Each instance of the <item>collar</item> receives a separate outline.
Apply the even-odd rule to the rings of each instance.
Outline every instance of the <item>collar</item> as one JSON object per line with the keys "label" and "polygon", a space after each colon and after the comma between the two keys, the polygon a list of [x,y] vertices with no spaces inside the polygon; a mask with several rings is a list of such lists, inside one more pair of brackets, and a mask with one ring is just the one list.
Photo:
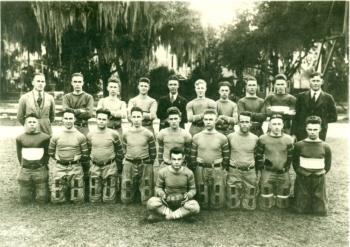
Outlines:
{"label": "collar", "polygon": [[74,95],[80,95],[84,93],[84,91],[80,91],[82,92],[80,93],[79,94],[74,91],[71,93]]}
{"label": "collar", "polygon": [[247,93],[246,92],[246,96],[244,97],[249,98],[258,98],[256,94],[255,95],[251,95]]}
{"label": "collar", "polygon": [[177,99],[178,95],[178,93],[174,94],[169,93],[169,95],[170,99],[173,94],[174,99]]}
{"label": "collar", "polygon": [[183,166],[177,171],[173,169],[171,165],[169,165],[169,170],[173,173],[179,173],[184,169]]}
{"label": "collar", "polygon": [[[38,91],[34,89],[33,88],[33,93],[36,100],[39,96],[39,91]],[[44,97],[44,91],[42,91],[40,92],[42,97]]]}
{"label": "collar", "polygon": [[316,97],[315,95],[316,99],[317,99],[321,93],[323,91],[321,90],[315,91],[311,89],[310,90],[310,98],[311,96],[311,99],[316,92]]}

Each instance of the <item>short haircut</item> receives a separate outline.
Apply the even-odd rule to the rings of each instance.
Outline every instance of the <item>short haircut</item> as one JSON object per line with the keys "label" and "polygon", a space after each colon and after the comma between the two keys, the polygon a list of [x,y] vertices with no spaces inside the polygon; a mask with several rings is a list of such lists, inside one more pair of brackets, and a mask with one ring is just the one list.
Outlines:
{"label": "short haircut", "polygon": [[108,84],[111,83],[116,83],[120,84],[120,82],[119,78],[115,77],[110,77],[108,80]]}
{"label": "short haircut", "polygon": [[257,80],[254,76],[248,75],[244,77],[245,82],[247,83],[249,81],[253,81],[257,82]]}
{"label": "short haircut", "polygon": [[33,74],[32,81],[33,81],[36,76],[43,76],[45,79],[45,75],[44,74],[40,72],[37,72]]}
{"label": "short haircut", "polygon": [[185,154],[184,149],[183,149],[179,147],[174,147],[172,148],[171,148],[169,153],[171,158],[172,153],[173,154],[182,154],[183,157]]}
{"label": "short haircut", "polygon": [[319,72],[315,71],[310,74],[310,79],[314,77],[319,76],[322,80],[323,78],[323,74]]}
{"label": "short haircut", "polygon": [[133,112],[141,112],[141,114],[143,114],[143,110],[139,107],[135,106],[131,108],[130,112],[131,116]]}
{"label": "short haircut", "polygon": [[212,114],[217,116],[217,111],[214,109],[206,109],[203,113],[203,115]]}
{"label": "short haircut", "polygon": [[75,113],[73,109],[69,108],[66,109],[62,111],[62,116],[66,113],[72,113],[75,117]]}
{"label": "short haircut", "polygon": [[218,84],[219,88],[219,90],[222,86],[226,86],[230,88],[231,86],[231,84],[227,81],[222,81]]}
{"label": "short haircut", "polygon": [[197,86],[200,84],[202,84],[207,85],[206,81],[202,79],[197,79],[199,80],[196,80],[194,85]]}
{"label": "short haircut", "polygon": [[179,115],[180,118],[182,115],[180,110],[176,107],[171,107],[167,109],[167,116],[169,117],[171,115]]}
{"label": "short haircut", "polygon": [[281,80],[287,81],[287,77],[283,74],[277,74],[274,79],[276,80],[274,81]]}
{"label": "short haircut", "polygon": [[82,73],[78,72],[77,73],[73,73],[71,76],[71,78],[76,77],[82,77],[84,81],[84,77]]}
{"label": "short haircut", "polygon": [[275,119],[279,119],[283,120],[283,116],[280,114],[272,114],[272,117],[271,115],[270,120]]}
{"label": "short haircut", "polygon": [[240,112],[239,115],[238,119],[240,119],[241,116],[246,116],[251,118],[252,117],[252,113],[247,111],[242,111],[244,112]]}
{"label": "short haircut", "polygon": [[309,124],[318,124],[322,125],[322,119],[318,116],[313,116],[315,115],[311,116],[310,116],[306,118],[305,122],[305,126],[307,126]]}
{"label": "short haircut", "polygon": [[168,81],[173,80],[175,80],[179,82],[179,80],[178,76],[174,74],[175,75],[172,75],[168,77]]}
{"label": "short haircut", "polygon": [[98,114],[106,114],[108,118],[112,115],[111,114],[110,110],[103,108],[99,108],[101,109],[97,109],[96,114],[96,118]]}
{"label": "short haircut", "polygon": [[150,79],[146,77],[142,77],[138,80],[138,84],[142,82],[144,82],[150,85]]}
{"label": "short haircut", "polygon": [[34,118],[39,119],[39,116],[35,113],[30,113],[26,115],[25,114],[24,120],[26,120],[28,118]]}

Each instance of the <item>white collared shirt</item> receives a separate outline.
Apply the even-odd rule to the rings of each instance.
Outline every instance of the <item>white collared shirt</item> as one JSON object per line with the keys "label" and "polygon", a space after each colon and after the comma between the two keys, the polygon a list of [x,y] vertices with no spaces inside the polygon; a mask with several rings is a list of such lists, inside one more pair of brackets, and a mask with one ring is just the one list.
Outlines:
{"label": "white collared shirt", "polygon": [[[39,92],[40,91],[35,90],[33,90],[35,100],[36,102],[39,97]],[[42,91],[40,92],[41,94],[42,99],[44,96],[44,91]]]}
{"label": "white collared shirt", "polygon": [[319,97],[322,90],[315,91],[311,89],[310,90],[311,95],[310,96],[312,100],[314,94],[316,93],[315,98],[316,102],[318,98]]}
{"label": "white collared shirt", "polygon": [[170,93],[169,96],[171,101],[172,96],[175,102],[176,98],[177,100],[178,94],[179,93],[174,94],[174,95]]}

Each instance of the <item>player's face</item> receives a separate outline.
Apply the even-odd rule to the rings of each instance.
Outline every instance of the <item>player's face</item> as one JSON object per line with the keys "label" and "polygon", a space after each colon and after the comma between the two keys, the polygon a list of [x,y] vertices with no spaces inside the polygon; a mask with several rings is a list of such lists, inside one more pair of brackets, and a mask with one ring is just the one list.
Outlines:
{"label": "player's face", "polygon": [[247,93],[252,95],[256,94],[257,90],[257,82],[252,80],[253,81],[248,81],[246,85],[246,89]]}
{"label": "player's face", "polygon": [[220,98],[223,99],[228,99],[228,97],[230,93],[230,88],[227,86],[221,86],[219,90]]}
{"label": "player's face", "polygon": [[146,95],[148,92],[150,88],[150,85],[148,83],[144,82],[139,82],[138,87],[139,93],[143,95]]}
{"label": "player's face", "polygon": [[179,126],[181,119],[179,115],[177,114],[172,114],[168,116],[168,122],[170,127],[174,129],[180,128],[179,127]]}
{"label": "player's face", "polygon": [[315,76],[311,78],[310,79],[310,88],[315,91],[316,91],[320,90],[323,83],[323,79],[319,76]]}
{"label": "player's face", "polygon": [[282,133],[283,125],[283,120],[279,118],[275,118],[270,120],[270,128],[271,132],[275,135],[278,135]]}
{"label": "player's face", "polygon": [[32,84],[34,89],[40,92],[44,90],[46,84],[45,79],[46,78],[42,75],[36,75],[33,79]]}
{"label": "player's face", "polygon": [[204,83],[200,83],[196,86],[195,87],[195,91],[198,97],[204,97],[207,89],[205,84]]}
{"label": "player's face", "polygon": [[313,124],[309,123],[308,125],[307,123],[306,129],[308,136],[311,140],[315,140],[318,139],[320,131],[321,131],[321,127],[320,124]]}
{"label": "player's face", "polygon": [[286,91],[287,84],[285,80],[281,79],[277,79],[279,80],[276,80],[275,84],[275,88],[276,94],[284,94]]}
{"label": "player's face", "polygon": [[67,112],[65,113],[64,114],[62,120],[63,124],[66,129],[72,129],[74,127],[75,117],[73,113]]}
{"label": "player's face", "polygon": [[176,80],[170,80],[168,83],[168,88],[170,93],[172,94],[176,94],[178,91],[179,86],[179,82]]}
{"label": "player's face", "polygon": [[98,115],[97,113],[96,119],[97,127],[102,130],[105,129],[106,129],[108,121],[108,115],[103,113],[99,113]]}
{"label": "player's face", "polygon": [[133,111],[131,115],[131,121],[133,125],[133,126],[138,127],[140,127],[142,125],[142,121],[143,117],[141,112],[137,111]]}
{"label": "player's face", "polygon": [[215,127],[215,123],[217,116],[214,114],[205,114],[203,118],[203,120],[205,127],[207,130],[211,130]]}
{"label": "player's face", "polygon": [[79,76],[73,76],[71,82],[72,87],[73,85],[73,90],[76,92],[81,92],[84,84],[83,77]]}
{"label": "player's face", "polygon": [[107,89],[109,93],[110,96],[118,96],[120,92],[119,85],[119,84],[114,82],[110,82],[109,84],[108,82],[108,86]]}
{"label": "player's face", "polygon": [[25,129],[27,133],[34,133],[38,130],[39,126],[39,123],[37,118],[33,117],[28,117],[27,119],[26,117],[25,125]]}
{"label": "player's face", "polygon": [[244,133],[248,133],[250,129],[251,125],[251,118],[249,116],[241,115],[240,115],[239,119],[239,123],[240,131]]}
{"label": "player's face", "polygon": [[176,154],[172,153],[170,158],[171,162],[171,166],[174,170],[178,171],[181,168],[184,161],[184,157],[183,154],[179,153],[181,154]]}

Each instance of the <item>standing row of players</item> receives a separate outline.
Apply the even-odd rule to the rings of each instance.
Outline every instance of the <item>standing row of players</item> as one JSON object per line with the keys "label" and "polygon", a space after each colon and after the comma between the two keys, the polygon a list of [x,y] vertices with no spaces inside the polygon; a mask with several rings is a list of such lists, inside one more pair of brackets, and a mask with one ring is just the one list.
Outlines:
{"label": "standing row of players", "polygon": [[[153,193],[153,165],[156,154],[155,141],[152,133],[141,126],[146,120],[150,120],[153,114],[145,111],[134,105],[130,110],[132,128],[121,136],[126,151],[122,166],[122,150],[118,134],[106,128],[111,112],[102,109],[97,111],[97,131],[89,133],[87,137],[89,145],[83,145],[85,137],[75,130],[74,125],[78,128],[88,127],[77,117],[87,113],[86,109],[78,108],[64,108],[63,121],[65,130],[51,138],[49,153],[55,159],[57,163],[52,170],[51,189],[51,198],[53,202],[66,200],[67,196],[73,201],[81,201],[84,197],[84,182],[82,168],[86,167],[86,180],[90,186],[87,192],[90,196],[90,201],[100,200],[101,194],[104,201],[114,200],[118,184],[116,175],[122,171],[121,198],[123,202],[130,202],[136,197],[137,191],[141,192],[141,199],[144,203]],[[260,182],[262,207],[273,207],[275,196],[279,205],[284,208],[287,204],[289,192],[288,172],[290,164],[291,148],[293,143],[292,138],[278,130],[279,135],[285,139],[282,143],[276,142],[268,153],[266,147],[271,141],[277,139],[264,137],[276,134],[272,122],[279,121],[279,127],[283,126],[282,115],[271,115],[270,130],[267,135],[261,136],[266,138],[266,144],[256,145],[247,152],[255,158],[249,164],[236,160],[245,159],[246,145],[253,142],[248,139],[237,140],[230,144],[231,148],[236,144],[240,148],[239,155],[230,156],[230,152],[227,138],[215,130],[215,125],[217,121],[216,111],[207,106],[202,114],[187,114],[188,118],[194,122],[202,119],[205,130],[193,136],[191,156],[187,153],[186,157],[192,157],[187,161],[188,165],[195,173],[199,201],[202,207],[222,207],[224,201],[230,207],[237,207],[241,205],[249,205],[245,208],[255,208],[255,199],[258,189],[245,186],[243,180],[238,182],[224,174],[232,168],[244,173],[249,171],[262,170]],[[191,137],[179,126],[181,119],[181,113],[176,107],[169,110],[167,119],[171,126],[161,131],[158,136],[160,161],[162,165],[172,164],[169,147],[176,146],[189,150]],[[31,173],[45,168],[45,147],[34,148],[30,142],[37,138],[25,134],[17,139],[19,158],[22,165],[20,181],[27,183]],[[326,145],[321,144],[322,152],[317,154],[324,157],[312,158],[306,162],[320,167],[325,155],[330,153]],[[230,134],[229,138],[242,133],[241,116],[249,117],[248,132],[254,116],[253,112],[240,112],[239,122],[240,130],[236,133]],[[330,162],[323,162],[323,168],[317,168],[321,174],[310,172],[318,176],[329,170]],[[66,104],[76,106],[78,101],[74,101],[74,93],[66,96]],[[202,104],[199,98],[187,104],[187,110]],[[32,191],[25,191],[31,187],[27,185],[21,187],[23,198],[28,198]],[[166,181],[158,185],[164,193],[156,189],[158,195],[166,194]],[[250,195],[249,199],[240,201],[240,189]],[[35,115],[28,113],[26,118],[35,123]],[[42,106],[39,93],[38,98],[33,100],[38,106]],[[78,87],[74,87],[77,76],[73,76],[72,84],[75,92]],[[186,193],[185,201],[191,199],[193,193]],[[194,123],[192,130],[200,129],[201,125]],[[40,171],[39,181],[43,182],[44,172]],[[315,124],[321,125],[320,119],[316,117]],[[275,152],[278,148],[285,147],[281,144],[286,146],[285,150]],[[182,214],[177,213],[168,218],[177,217]],[[139,84],[140,94],[142,91],[141,86],[143,78]],[[195,85],[205,85],[202,80]],[[186,167],[188,173],[185,177],[190,178],[190,172]],[[162,170],[170,170],[169,165]],[[268,175],[267,171],[271,171],[273,175]],[[43,118],[37,117],[40,123]],[[32,134],[37,131],[26,131]],[[169,174],[163,171],[159,174]],[[196,92],[200,96],[200,89]],[[326,207],[322,206],[323,213]],[[90,159],[92,164],[89,169]],[[283,162],[285,154],[287,158]],[[45,143],[41,140],[40,144]],[[173,189],[172,185],[168,186]]]}

